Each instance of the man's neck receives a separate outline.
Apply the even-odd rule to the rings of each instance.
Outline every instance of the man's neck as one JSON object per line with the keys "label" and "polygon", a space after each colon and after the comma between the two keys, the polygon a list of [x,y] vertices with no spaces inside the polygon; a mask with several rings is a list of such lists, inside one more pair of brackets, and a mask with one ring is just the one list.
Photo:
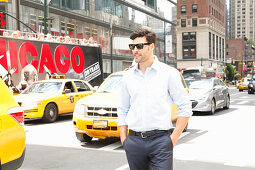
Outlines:
{"label": "man's neck", "polygon": [[154,60],[154,56],[152,55],[153,56],[149,57],[150,58],[146,61],[138,64],[139,71],[140,69],[143,74],[144,74],[147,68],[150,67],[151,67],[152,63],[153,65]]}

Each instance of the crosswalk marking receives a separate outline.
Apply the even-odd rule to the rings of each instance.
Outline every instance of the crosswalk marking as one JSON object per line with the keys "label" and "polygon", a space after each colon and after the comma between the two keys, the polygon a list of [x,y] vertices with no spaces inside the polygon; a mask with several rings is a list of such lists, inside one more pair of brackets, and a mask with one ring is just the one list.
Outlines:
{"label": "crosswalk marking", "polygon": [[239,105],[244,104],[250,102],[248,101],[242,101],[237,103],[235,103]]}
{"label": "crosswalk marking", "polygon": [[125,165],[120,167],[114,170],[124,170],[129,168],[129,165],[127,164]]}
{"label": "crosswalk marking", "polygon": [[179,140],[190,133],[191,132],[183,132],[180,136]]}
{"label": "crosswalk marking", "polygon": [[113,143],[109,145],[107,145],[98,149],[99,150],[103,150],[107,151],[116,149],[122,146],[121,142],[119,141],[114,143]]}

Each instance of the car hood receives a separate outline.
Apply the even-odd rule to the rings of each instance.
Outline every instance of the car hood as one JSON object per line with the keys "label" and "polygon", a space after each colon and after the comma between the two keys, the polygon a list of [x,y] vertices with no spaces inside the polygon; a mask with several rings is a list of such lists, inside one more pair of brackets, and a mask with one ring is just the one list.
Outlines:
{"label": "car hood", "polygon": [[101,93],[97,92],[93,94],[81,99],[76,103],[79,104],[83,104],[89,106],[102,106],[117,107],[119,106],[120,98],[120,93]]}
{"label": "car hood", "polygon": [[26,101],[40,101],[50,98],[55,97],[60,94],[55,92],[55,93],[50,92],[52,93],[33,93],[21,94],[14,96],[14,97],[17,103],[18,102],[22,102],[22,103]]}
{"label": "car hood", "polygon": [[211,89],[189,89],[190,100],[196,100],[205,96],[209,96],[209,91],[210,93]]}

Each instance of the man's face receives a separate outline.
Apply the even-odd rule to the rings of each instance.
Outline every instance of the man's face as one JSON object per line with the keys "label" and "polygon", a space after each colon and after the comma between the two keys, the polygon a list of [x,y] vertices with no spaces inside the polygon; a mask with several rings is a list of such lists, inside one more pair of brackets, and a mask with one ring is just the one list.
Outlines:
{"label": "man's face", "polygon": [[[143,45],[143,48],[141,49],[137,49],[137,47],[134,48],[134,50],[132,50],[133,55],[136,63],[140,63],[145,62],[148,60],[151,55],[153,55],[153,44],[149,44],[151,45]],[[133,44],[147,43],[146,37],[138,37],[133,40]]]}

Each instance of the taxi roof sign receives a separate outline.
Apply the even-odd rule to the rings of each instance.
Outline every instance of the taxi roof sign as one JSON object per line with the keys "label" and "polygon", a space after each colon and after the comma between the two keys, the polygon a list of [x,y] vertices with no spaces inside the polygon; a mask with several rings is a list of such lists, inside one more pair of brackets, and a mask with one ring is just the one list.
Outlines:
{"label": "taxi roof sign", "polygon": [[51,74],[50,79],[65,79],[67,77],[64,75],[52,75]]}

